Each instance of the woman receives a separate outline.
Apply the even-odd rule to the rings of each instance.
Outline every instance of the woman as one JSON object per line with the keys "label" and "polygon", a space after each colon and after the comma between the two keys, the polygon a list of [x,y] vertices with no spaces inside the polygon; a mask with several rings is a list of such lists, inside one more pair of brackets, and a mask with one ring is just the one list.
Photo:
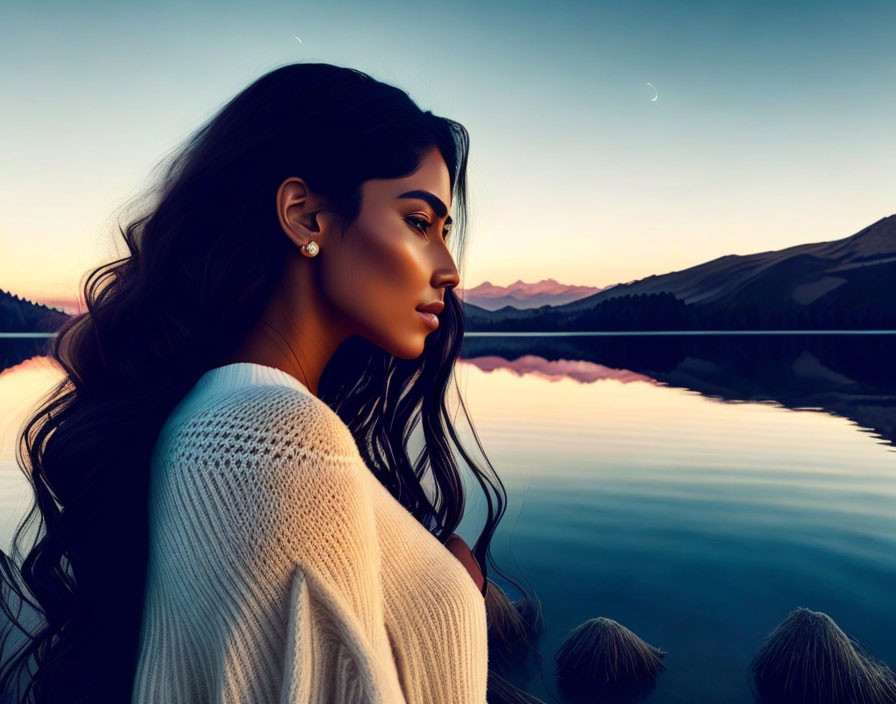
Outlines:
{"label": "woman", "polygon": [[[39,665],[25,692],[37,701],[421,702],[535,701],[488,669],[487,635],[495,632],[505,641],[535,596],[511,579],[526,598],[513,604],[488,577],[489,543],[506,505],[502,483],[479,469],[461,445],[446,408],[446,393],[463,337],[463,308],[453,291],[460,278],[448,243],[463,251],[468,135],[460,124],[419,109],[406,93],[353,69],[305,62],[276,68],[242,91],[186,142],[123,233],[131,255],[94,270],[84,288],[89,311],[66,322],[49,351],[68,375],[26,426],[21,439],[36,502],[15,540],[38,511],[45,530],[22,563],[21,578],[35,602],[19,586],[11,558],[2,559],[5,586],[39,610],[44,624],[1,669],[0,686],[7,693],[30,657]],[[472,551],[455,532],[465,509],[463,486],[449,438],[468,464],[486,495],[488,517]],[[408,444],[418,423],[425,441],[413,460]]]}

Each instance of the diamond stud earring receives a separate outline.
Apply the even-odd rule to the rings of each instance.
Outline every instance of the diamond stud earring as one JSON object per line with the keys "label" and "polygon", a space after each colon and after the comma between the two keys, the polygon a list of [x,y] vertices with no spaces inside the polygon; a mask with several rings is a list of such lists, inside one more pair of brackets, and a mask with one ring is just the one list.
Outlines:
{"label": "diamond stud earring", "polygon": [[317,243],[311,240],[308,244],[302,245],[300,249],[309,257],[313,257],[317,255],[320,249]]}

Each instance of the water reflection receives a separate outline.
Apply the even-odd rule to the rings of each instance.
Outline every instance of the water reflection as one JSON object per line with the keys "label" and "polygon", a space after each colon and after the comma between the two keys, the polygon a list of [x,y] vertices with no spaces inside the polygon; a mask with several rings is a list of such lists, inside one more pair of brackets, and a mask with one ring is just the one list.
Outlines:
{"label": "water reflection", "polygon": [[730,402],[768,402],[796,410],[818,410],[848,419],[876,434],[890,445],[896,444],[896,335],[830,335],[796,334],[788,335],[722,335],[559,337],[465,337],[461,356],[485,371],[503,368],[520,375],[531,374],[550,379],[569,378],[585,383],[611,378],[622,382],[645,381],[694,391],[708,397]]}

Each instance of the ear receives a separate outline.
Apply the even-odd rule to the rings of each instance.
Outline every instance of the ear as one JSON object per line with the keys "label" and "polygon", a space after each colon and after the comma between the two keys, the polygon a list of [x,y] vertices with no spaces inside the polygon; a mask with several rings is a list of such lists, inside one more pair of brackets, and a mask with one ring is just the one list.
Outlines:
{"label": "ear", "polygon": [[328,235],[326,224],[330,221],[329,217],[319,217],[318,213],[326,209],[323,200],[310,190],[304,180],[298,177],[289,177],[280,184],[276,196],[276,204],[278,219],[282,229],[297,247],[307,244],[312,240],[321,245]]}

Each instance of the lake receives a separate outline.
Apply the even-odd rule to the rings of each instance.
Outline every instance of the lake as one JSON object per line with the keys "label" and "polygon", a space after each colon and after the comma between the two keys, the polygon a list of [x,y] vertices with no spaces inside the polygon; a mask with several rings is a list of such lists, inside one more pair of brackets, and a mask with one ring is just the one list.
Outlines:
{"label": "lake", "polygon": [[[544,628],[538,644],[544,671],[543,682],[532,661],[520,665],[512,680],[542,698],[554,698],[553,656],[571,629],[597,615],[614,619],[668,654],[650,703],[751,702],[747,666],[766,635],[797,606],[824,612],[875,656],[896,669],[896,373],[896,333],[723,334],[467,335],[457,373],[459,385],[487,455],[507,488],[510,503],[491,546],[501,568],[534,588],[543,604]],[[7,551],[11,533],[30,500],[29,489],[14,462],[14,440],[25,412],[60,376],[46,357],[32,357],[26,340],[0,340],[0,542]],[[458,531],[472,544],[484,513],[470,478],[468,511]],[[459,415],[455,417],[471,451],[476,448]]]}

